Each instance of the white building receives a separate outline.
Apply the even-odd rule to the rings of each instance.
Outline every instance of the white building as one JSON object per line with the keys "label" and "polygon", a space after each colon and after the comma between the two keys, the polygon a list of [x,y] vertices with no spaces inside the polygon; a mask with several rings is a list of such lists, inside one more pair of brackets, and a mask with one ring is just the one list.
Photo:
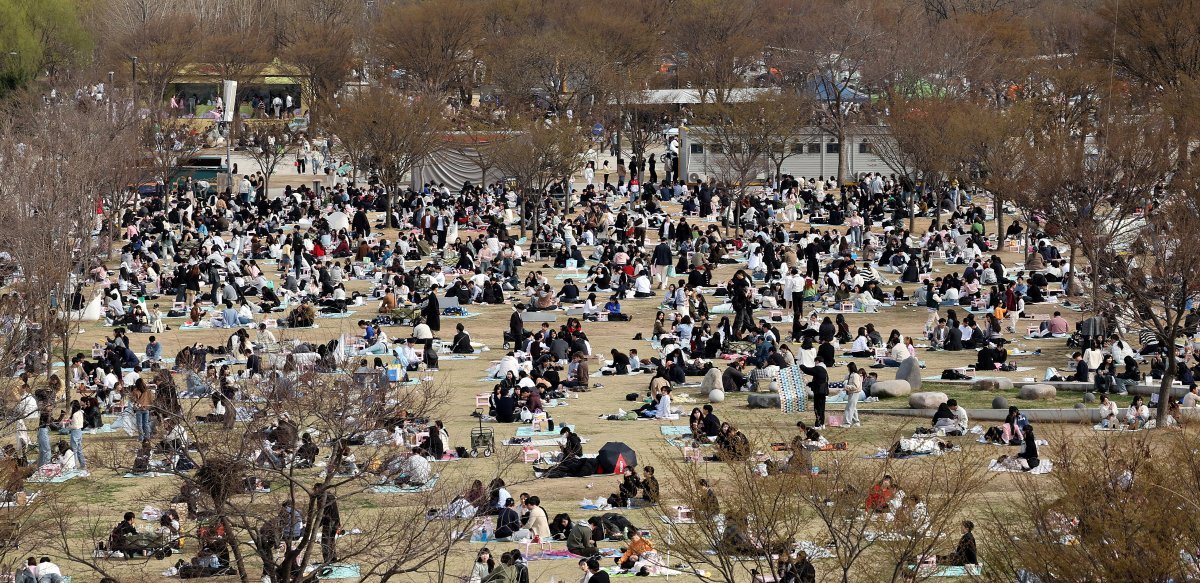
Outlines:
{"label": "white building", "polygon": [[[783,160],[780,173],[799,177],[809,177],[836,176],[838,171],[840,143],[835,135],[827,133],[816,127],[811,127],[791,143],[788,156]],[[876,152],[876,143],[887,138],[887,128],[882,126],[864,126],[848,132],[847,145],[848,169],[851,177],[877,172],[886,175],[896,172]],[[720,178],[722,156],[720,144],[705,143],[702,129],[694,128],[684,132],[681,160],[684,165],[689,182],[703,181],[711,177]],[[751,180],[764,182],[775,172],[774,163],[764,157],[762,168]]]}

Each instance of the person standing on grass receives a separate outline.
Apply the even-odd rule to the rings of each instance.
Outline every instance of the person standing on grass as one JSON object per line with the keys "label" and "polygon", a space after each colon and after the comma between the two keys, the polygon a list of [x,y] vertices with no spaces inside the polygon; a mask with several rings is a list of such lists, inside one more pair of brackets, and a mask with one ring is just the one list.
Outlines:
{"label": "person standing on grass", "polygon": [[844,421],[846,427],[861,426],[861,420],[859,416],[857,406],[863,385],[863,376],[865,370],[858,368],[856,364],[852,362],[848,364],[848,375],[846,380],[844,389],[847,394],[847,402]]}
{"label": "person standing on grass", "polygon": [[825,421],[825,409],[826,399],[829,393],[828,380],[828,371],[820,362],[814,367],[800,366],[800,370],[806,374],[811,376],[812,380],[808,386],[812,391],[815,416],[815,428],[820,429],[824,429]]}

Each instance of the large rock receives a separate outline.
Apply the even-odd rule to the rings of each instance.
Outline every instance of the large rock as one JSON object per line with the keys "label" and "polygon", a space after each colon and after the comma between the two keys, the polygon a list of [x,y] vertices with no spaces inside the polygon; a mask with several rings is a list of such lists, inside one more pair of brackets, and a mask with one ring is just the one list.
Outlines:
{"label": "large rock", "polygon": [[921,388],[921,382],[922,382],[919,363],[915,357],[910,357],[901,362],[895,377],[898,380],[904,380],[908,382],[911,389],[915,391]]}
{"label": "large rock", "polygon": [[871,395],[881,399],[907,396],[912,392],[911,388],[907,381],[903,380],[885,380],[874,383],[871,387]]}
{"label": "large rock", "polygon": [[778,409],[780,406],[780,397],[778,393],[753,393],[748,395],[747,402],[749,408],[762,408],[767,409],[771,408]]}
{"label": "large rock", "polygon": [[993,400],[991,406],[992,409],[1001,410],[1008,410],[1008,404],[1006,398],[1003,396],[996,396]]}
{"label": "large rock", "polygon": [[725,394],[723,390],[719,388],[715,388],[710,391],[707,396],[711,403],[719,403],[723,402],[725,398]]}
{"label": "large rock", "polygon": [[913,409],[936,409],[939,405],[948,401],[948,397],[945,393],[939,392],[918,392],[909,395],[909,407]]}
{"label": "large rock", "polygon": [[1048,400],[1056,397],[1057,391],[1054,386],[1047,384],[1027,384],[1022,387],[1018,393],[1018,398],[1024,400]]}
{"label": "large rock", "polygon": [[722,370],[714,366],[707,371],[700,384],[700,392],[703,394],[710,394],[712,390],[723,389],[722,374]]}
{"label": "large rock", "polygon": [[1014,386],[1011,380],[1003,377],[985,378],[976,379],[972,384],[972,390],[995,392],[1000,391],[1008,391],[1013,390]]}
{"label": "large rock", "polygon": [[1096,395],[1091,392],[1086,392],[1083,396],[1083,403],[1088,403],[1088,404],[1096,402]]}

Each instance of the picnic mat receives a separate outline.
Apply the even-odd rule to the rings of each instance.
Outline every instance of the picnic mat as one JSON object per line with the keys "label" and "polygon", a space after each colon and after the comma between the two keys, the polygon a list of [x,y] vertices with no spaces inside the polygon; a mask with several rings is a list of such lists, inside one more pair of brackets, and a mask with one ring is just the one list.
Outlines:
{"label": "picnic mat", "polygon": [[461,315],[442,315],[441,318],[450,319],[464,319],[473,318],[482,315],[482,313],[476,312],[468,312]]}
{"label": "picnic mat", "polygon": [[354,312],[344,312],[340,313],[319,313],[316,318],[325,319],[344,319],[352,317],[354,314]]}
{"label": "picnic mat", "polygon": [[[503,441],[503,445],[508,446],[523,446],[546,447],[563,445],[566,442],[559,439],[550,439],[532,440],[524,442],[515,442],[511,439]],[[581,443],[586,444],[590,440],[581,438]]]}
{"label": "picnic mat", "polygon": [[318,578],[322,580],[345,579],[357,579],[361,577],[359,564],[345,564],[335,563],[317,567],[316,571]]}
{"label": "picnic mat", "polygon": [[36,483],[62,483],[78,477],[82,477],[88,475],[85,470],[68,470],[58,475],[48,479],[42,476],[36,474],[27,479],[27,482]]}
{"label": "picnic mat", "polygon": [[385,494],[397,494],[426,492],[432,490],[435,486],[438,480],[439,475],[435,475],[427,482],[419,486],[408,485],[404,486],[398,486],[394,484],[381,484],[372,486],[367,489],[370,493]]}
{"label": "picnic mat", "polygon": [[912,571],[927,577],[956,577],[979,576],[982,572],[983,568],[983,564],[964,566],[937,566],[933,568],[909,564],[908,568]]}
{"label": "picnic mat", "polygon": [[123,478],[152,478],[163,477],[173,475],[169,473],[152,471],[151,472],[139,473],[134,473],[130,472],[123,475]]}
{"label": "picnic mat", "polygon": [[1002,465],[993,460],[989,464],[988,470],[995,472],[1004,472],[1023,473],[1035,475],[1048,474],[1053,470],[1053,463],[1049,460],[1041,460],[1038,466],[1026,472],[1018,469],[1012,469]]}
{"label": "picnic mat", "polygon": [[688,426],[677,426],[665,425],[660,427],[660,432],[665,436],[680,436],[691,435],[691,428]]}
{"label": "picnic mat", "polygon": [[561,427],[551,431],[542,431],[534,432],[531,426],[526,426],[518,427],[516,433],[515,437],[558,437],[563,426],[574,432],[574,425],[563,425]]}

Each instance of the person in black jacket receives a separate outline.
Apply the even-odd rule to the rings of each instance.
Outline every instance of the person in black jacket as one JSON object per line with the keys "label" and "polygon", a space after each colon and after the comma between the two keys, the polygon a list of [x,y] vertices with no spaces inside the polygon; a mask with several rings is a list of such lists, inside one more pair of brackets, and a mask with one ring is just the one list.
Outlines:
{"label": "person in black jacket", "polygon": [[515,414],[516,400],[512,395],[510,390],[506,388],[501,388],[501,395],[496,401],[496,421],[499,423],[513,423]]}
{"label": "person in black jacket", "polygon": [[426,302],[421,311],[421,314],[432,332],[436,333],[440,331],[440,322],[441,312],[440,303],[437,296],[437,291],[439,287],[437,284],[432,284],[426,298]]}
{"label": "person in black jacket", "polygon": [[445,453],[445,445],[442,441],[439,428],[435,425],[428,426],[428,436],[423,439],[420,447],[425,451],[428,456],[435,460],[441,459]]}
{"label": "person in black jacket", "polygon": [[835,351],[830,339],[826,339],[822,338],[819,346],[817,350],[816,362],[824,364],[827,367],[832,367],[835,363]]}
{"label": "person in black jacket", "polygon": [[564,438],[565,444],[561,447],[562,455],[562,461],[574,458],[580,458],[583,454],[581,438],[569,428],[564,426],[560,431],[560,435]]}
{"label": "person in black jacket", "polygon": [[946,338],[943,349],[947,351],[959,351],[963,350],[962,337],[962,330],[956,325],[948,325],[948,329]]}
{"label": "person in black jacket", "polygon": [[[799,370],[812,377],[809,387],[813,393],[813,401],[815,416],[816,416],[815,425],[816,429],[823,429],[825,424],[825,401],[829,393],[828,380],[828,373],[825,367],[818,364],[817,366],[809,367],[801,365]],[[827,343],[823,343],[823,346],[832,346]]]}
{"label": "person in black jacket", "polygon": [[514,508],[516,501],[509,497],[504,503],[504,507],[498,512],[494,538],[501,539],[512,537],[513,533],[521,528],[521,522],[520,517]]}
{"label": "person in black jacket", "polygon": [[971,564],[978,564],[978,560],[976,542],[973,535],[974,523],[968,520],[962,522],[962,530],[963,534],[953,553],[938,557],[938,565],[944,565],[959,566]]}
{"label": "person in black jacket", "polygon": [[1071,356],[1075,361],[1075,374],[1068,380],[1079,382],[1089,382],[1089,369],[1086,362],[1082,357],[1081,352],[1076,352]]}
{"label": "person in black jacket", "polygon": [[326,488],[324,484],[317,484],[314,488],[314,495],[319,512],[319,523],[321,530],[321,550],[324,563],[333,563],[337,561],[336,540],[336,535],[341,528],[340,515],[337,499],[334,491]]}
{"label": "person in black jacket", "polygon": [[452,340],[451,347],[451,352],[455,354],[473,354],[474,350],[471,344],[471,339],[468,333],[465,332],[465,327],[461,322],[456,325],[456,333]]}
{"label": "person in black jacket", "polygon": [[703,412],[702,425],[705,436],[710,437],[715,437],[720,434],[721,422],[719,418],[715,415],[714,410],[711,404],[707,404],[703,406]]}
{"label": "person in black jacket", "polygon": [[514,305],[514,310],[510,317],[509,328],[504,343],[504,348],[508,349],[511,343],[519,347],[520,346],[524,336],[523,319],[521,315],[524,306],[518,303]]}

